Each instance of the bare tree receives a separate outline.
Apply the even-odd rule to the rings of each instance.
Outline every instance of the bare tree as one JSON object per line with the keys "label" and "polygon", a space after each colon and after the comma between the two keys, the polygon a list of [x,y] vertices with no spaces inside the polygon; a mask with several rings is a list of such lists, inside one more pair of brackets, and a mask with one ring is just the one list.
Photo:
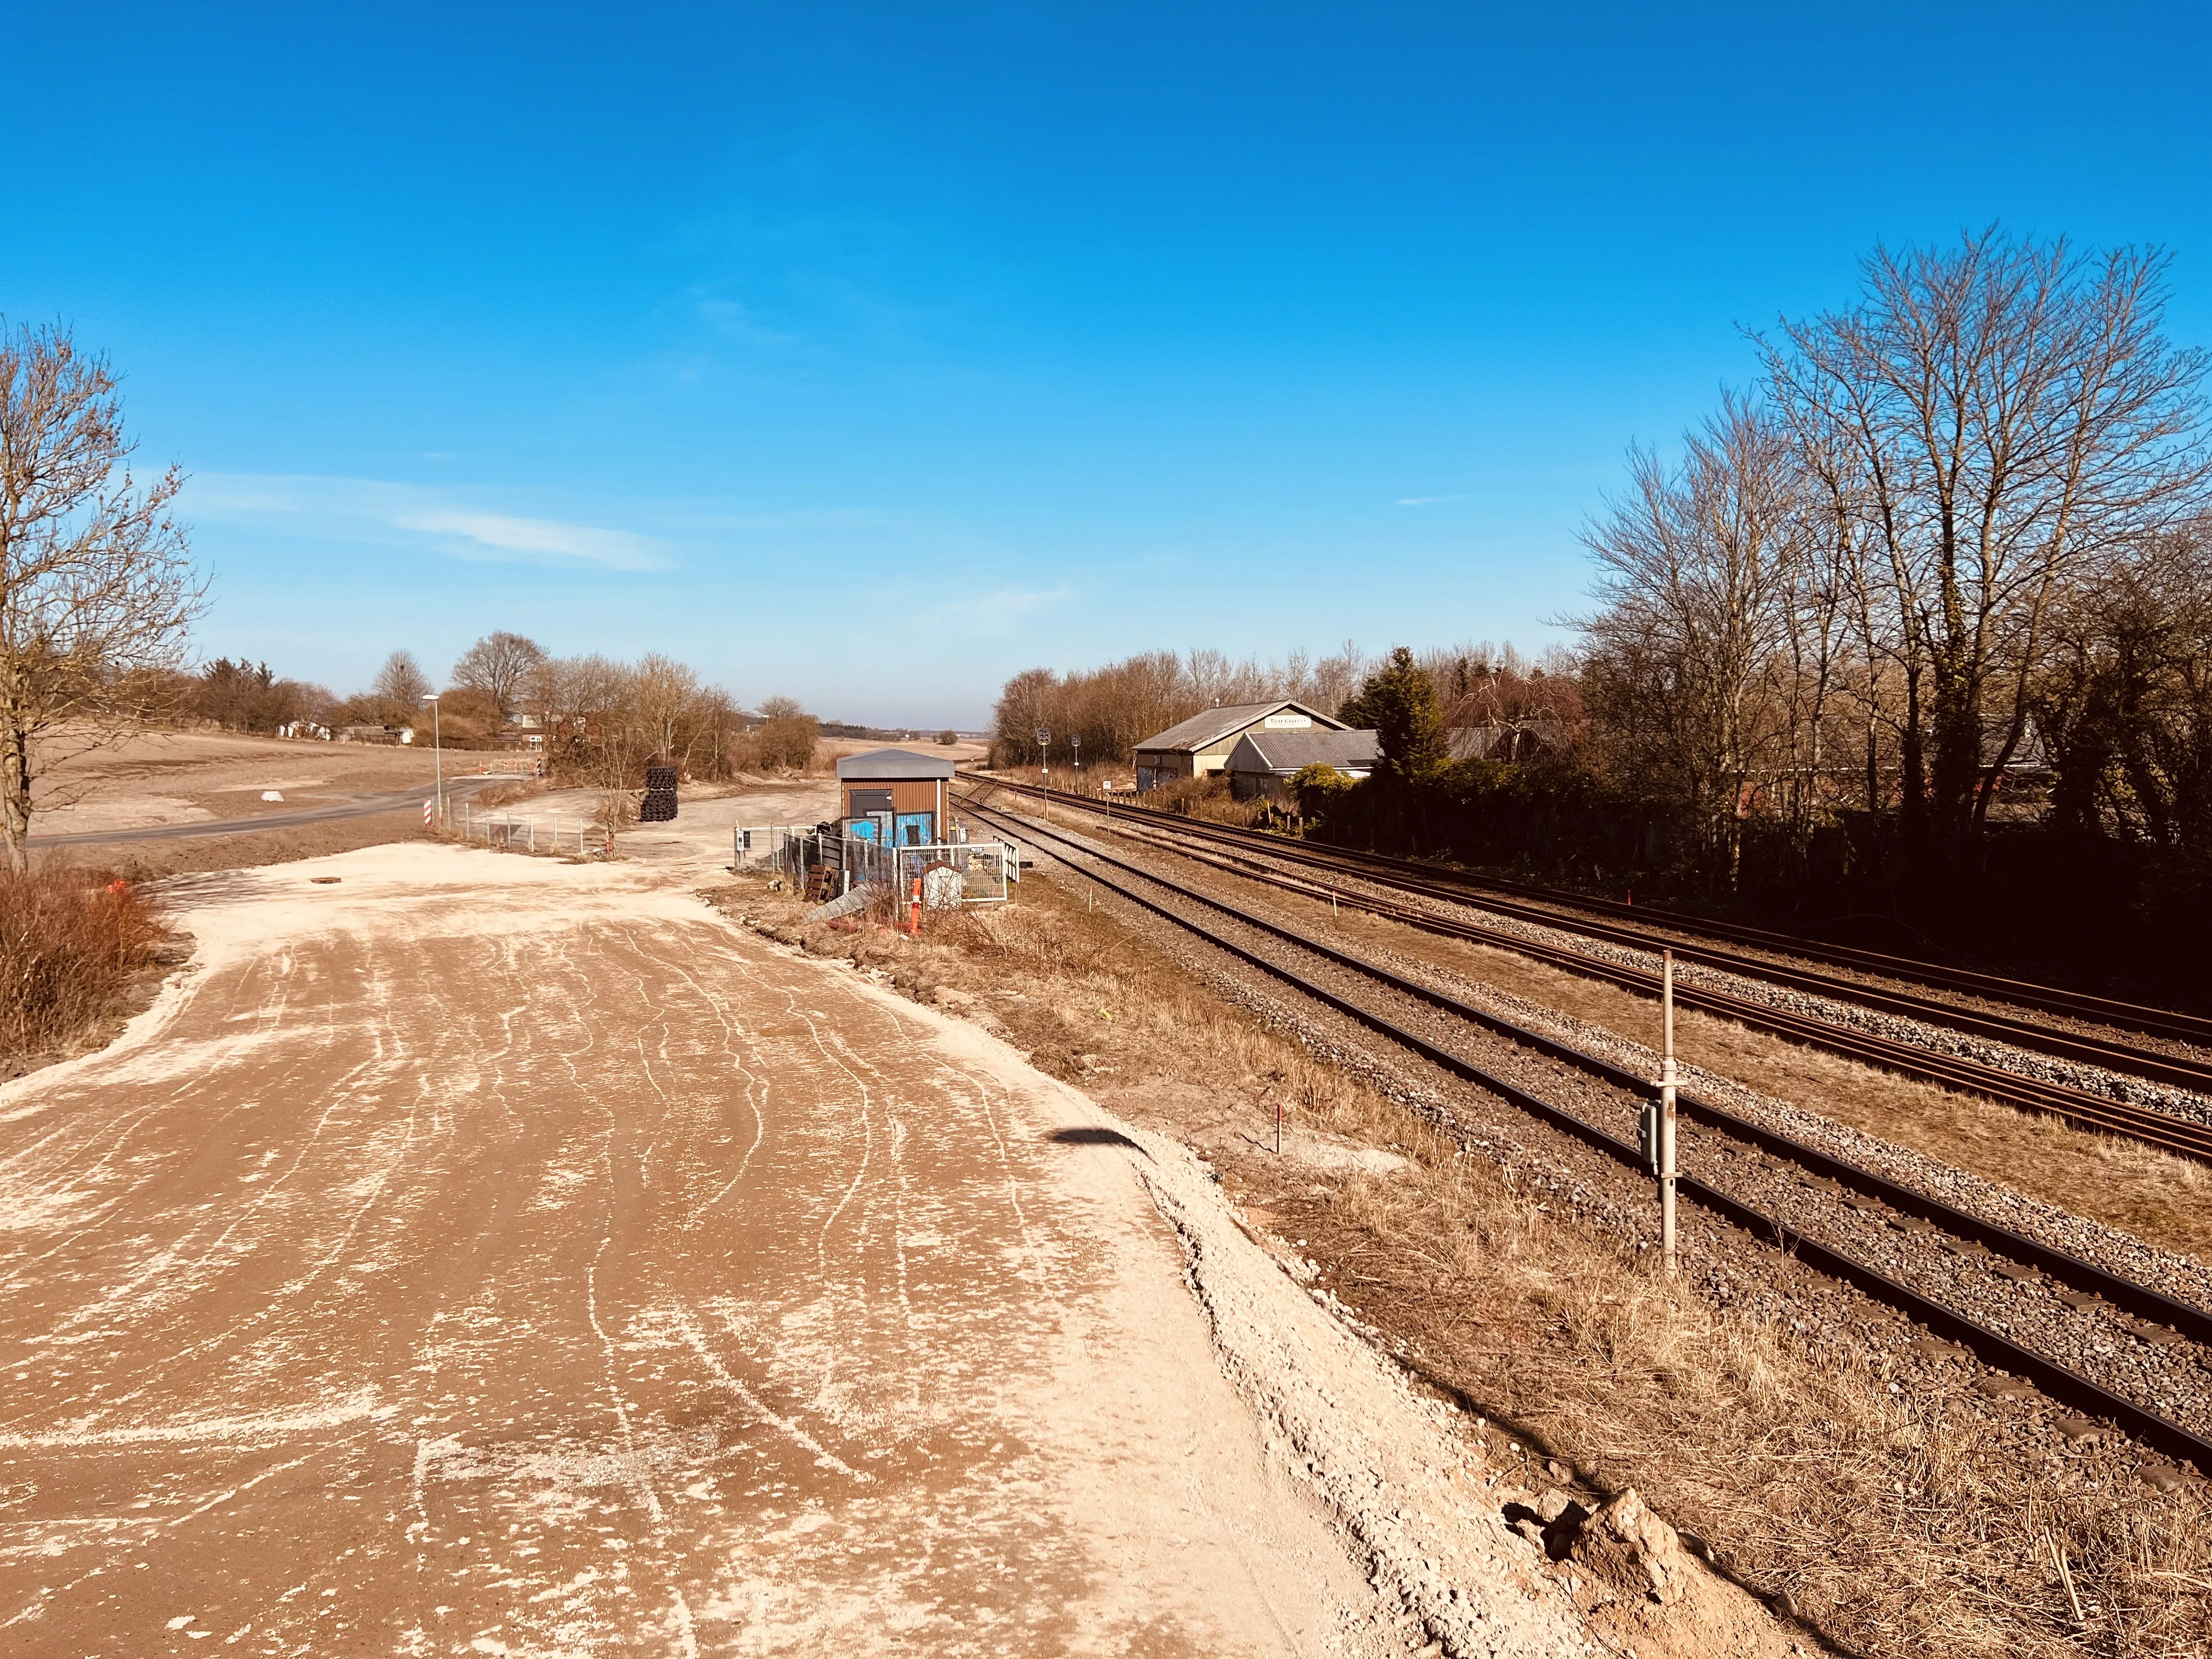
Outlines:
{"label": "bare tree", "polygon": [[2083,257],[2063,242],[2016,241],[1990,229],[1943,250],[1878,251],[1865,264],[1863,301],[1852,309],[1785,325],[1766,352],[1771,382],[1808,447],[1828,453],[1833,473],[1853,480],[1855,509],[1885,592],[1870,611],[1902,669],[1902,804],[1910,836],[1950,846],[1982,824],[1995,784],[2025,736],[2034,676],[2050,650],[2053,602],[2106,547],[2172,520],[2207,477],[2199,431],[2205,354],[2172,349],[2160,335],[2166,256],[2135,248]]}
{"label": "bare tree", "polygon": [[65,328],[23,326],[11,334],[0,324],[0,831],[11,871],[25,871],[34,781],[60,750],[75,752],[136,730],[154,711],[149,703],[174,687],[191,623],[204,607],[204,587],[191,567],[187,534],[169,511],[184,478],[175,466],[142,489],[131,474],[116,377],[104,357],[81,354]]}
{"label": "bare tree", "polygon": [[754,737],[760,762],[764,767],[804,771],[811,760],[820,737],[820,720],[805,713],[800,702],[787,696],[770,696],[761,704],[762,722]]}
{"label": "bare tree", "polygon": [[1585,693],[1613,747],[1614,766],[1682,800],[1703,823],[1722,879],[1735,882],[1749,789],[1789,754],[1788,694],[1777,702],[1776,671],[1790,666],[1795,613],[1806,568],[1802,487],[1787,432],[1752,404],[1729,396],[1718,414],[1686,438],[1683,465],[1671,471],[1649,452],[1631,452],[1632,493],[1583,537],[1599,564],[1598,593],[1606,609],[1580,623],[1588,653]]}
{"label": "bare tree", "polygon": [[645,753],[680,767],[688,766],[693,741],[704,732],[703,723],[697,719],[703,694],[694,670],[660,653],[647,653],[631,672],[626,705],[640,728],[640,741]]}
{"label": "bare tree", "polygon": [[498,630],[480,638],[454,665],[450,679],[454,686],[482,690],[495,701],[502,720],[514,712],[519,697],[533,671],[547,660],[547,653],[534,641],[512,631]]}
{"label": "bare tree", "polygon": [[398,650],[390,653],[371,684],[369,696],[377,706],[381,721],[387,726],[409,726],[434,688],[415,658],[407,651]]}
{"label": "bare tree", "polygon": [[2140,842],[2212,865],[2212,517],[2131,545],[2100,564],[2093,579],[2074,585],[2055,611],[2053,634],[2057,646],[2037,686],[2036,722],[2057,770],[2052,815],[2065,831]]}

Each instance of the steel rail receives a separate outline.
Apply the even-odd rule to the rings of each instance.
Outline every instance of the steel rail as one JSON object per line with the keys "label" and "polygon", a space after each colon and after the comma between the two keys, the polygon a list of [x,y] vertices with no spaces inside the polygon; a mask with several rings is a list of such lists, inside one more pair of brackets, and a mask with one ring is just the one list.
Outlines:
{"label": "steel rail", "polygon": [[[2027,1377],[2049,1396],[2099,1415],[2162,1452],[2212,1471],[2212,1443],[2155,1411],[2118,1395],[1694,1176],[1681,1176],[1678,1190],[1707,1209],[1832,1277],[1850,1283],[1941,1334],[1960,1342],[1995,1368]],[[1682,1094],[1679,1107],[1694,1120],[2063,1281],[2130,1313],[2168,1326],[2200,1344],[2212,1345],[2212,1315],[1729,1112],[1694,1095]],[[1212,896],[1023,818],[1010,823],[1022,835],[1044,837],[1385,986],[1641,1096],[1654,1086],[1650,1080],[1559,1040],[1548,1037]],[[1297,972],[1093,870],[1074,866],[1079,873],[1472,1083],[1635,1169],[1642,1156],[1634,1145],[1507,1081]],[[968,810],[1005,823],[1010,815],[970,800]]]}
{"label": "steel rail", "polygon": [[[2212,1018],[1906,957],[1857,949],[1655,907],[1625,904],[1571,891],[1391,855],[1300,842],[1293,851],[1316,863],[1332,858],[1348,869],[1388,869],[1474,890],[1514,894],[1570,909],[1669,927],[1684,932],[1870,972],[2212,1047]],[[1179,832],[1266,848],[1280,854],[1286,845],[1281,836],[1194,820],[1127,802],[1106,802],[1094,796],[1054,788],[1054,799],[1167,825]],[[1039,786],[981,774],[971,769],[964,776],[1035,795]]]}
{"label": "steel rail", "polygon": [[[2212,1127],[2055,1083],[2022,1077],[1976,1062],[1676,980],[1676,1000],[1752,1028],[1948,1088],[1976,1093],[2017,1108],[2050,1114],[2094,1131],[2122,1134],[2179,1155],[2212,1163]],[[1217,864],[1210,852],[1165,846],[1161,850],[1227,870],[1231,873],[1438,934],[1503,949],[1656,998],[1658,974],[1363,894],[1327,889],[1279,874]]]}
{"label": "steel rail", "polygon": [[[1541,894],[1553,902],[1613,914],[1660,917],[1688,931],[1721,931],[1674,913],[1618,906],[1372,854],[1320,848],[1054,789],[1054,800],[1146,825],[1169,836],[1232,847],[1279,860],[1316,867],[1462,904],[1475,904],[1501,914],[1647,951],[1672,947],[1679,959],[1840,1000],[2186,1090],[2212,1095],[2212,1065],[2136,1047],[1788,966],[1491,896],[1492,890]],[[1978,985],[1948,987],[2082,1018],[2142,1027],[2142,1022],[2081,1006],[2053,1007],[2040,994],[2107,1010],[2129,1010],[2130,1006],[1973,975]],[[2174,1027],[2160,1034],[2212,1045],[2212,1022],[2137,1008],[2134,1014],[2157,1013]],[[1756,934],[1760,946],[1823,959],[1824,946],[1748,929],[1728,929],[1732,935]],[[995,778],[997,786],[1035,796],[1037,787]],[[2011,995],[1989,988],[2000,986],[2033,994]]]}

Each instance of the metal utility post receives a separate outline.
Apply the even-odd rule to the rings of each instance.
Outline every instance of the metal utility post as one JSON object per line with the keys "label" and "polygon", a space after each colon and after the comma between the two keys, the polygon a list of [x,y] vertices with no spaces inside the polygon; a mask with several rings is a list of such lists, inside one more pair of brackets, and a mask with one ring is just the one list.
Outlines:
{"label": "metal utility post", "polygon": [[1078,792],[1081,792],[1082,785],[1080,776],[1080,738],[1079,734],[1071,738],[1073,752],[1073,766],[1078,776],[1075,787]]}
{"label": "metal utility post", "polygon": [[1676,1137],[1678,1081],[1674,1036],[1674,963],[1671,949],[1662,951],[1662,1049],[1657,1130],[1657,1174],[1662,1217],[1662,1245],[1665,1268],[1670,1275],[1676,1270]]}
{"label": "metal utility post", "polygon": [[1657,1180],[1661,1210],[1662,1255],[1667,1273],[1673,1274],[1676,1267],[1676,1182],[1678,1174],[1676,1145],[1678,1073],[1674,1051],[1674,966],[1671,948],[1662,951],[1662,1049],[1657,1100],[1645,1103],[1640,1118],[1640,1146],[1649,1173]]}
{"label": "metal utility post", "polygon": [[424,699],[432,708],[434,720],[434,772],[438,824],[441,830],[444,829],[445,810],[442,791],[442,767],[439,710],[439,695],[427,694]]}
{"label": "metal utility post", "polygon": [[1048,749],[1051,735],[1048,726],[1039,726],[1035,733],[1040,752],[1040,786],[1044,790],[1045,814],[1050,822],[1050,805],[1048,776]]}

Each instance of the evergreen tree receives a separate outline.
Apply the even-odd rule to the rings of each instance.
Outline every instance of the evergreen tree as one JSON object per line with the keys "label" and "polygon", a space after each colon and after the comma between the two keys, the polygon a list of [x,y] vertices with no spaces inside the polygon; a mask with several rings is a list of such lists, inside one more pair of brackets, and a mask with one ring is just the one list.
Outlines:
{"label": "evergreen tree", "polygon": [[1406,647],[1395,647],[1382,667],[1366,678],[1358,692],[1342,705],[1338,716],[1356,728],[1377,731],[1380,755],[1376,777],[1397,783],[1421,782],[1435,776],[1447,763],[1449,753],[1439,704],[1431,681]]}

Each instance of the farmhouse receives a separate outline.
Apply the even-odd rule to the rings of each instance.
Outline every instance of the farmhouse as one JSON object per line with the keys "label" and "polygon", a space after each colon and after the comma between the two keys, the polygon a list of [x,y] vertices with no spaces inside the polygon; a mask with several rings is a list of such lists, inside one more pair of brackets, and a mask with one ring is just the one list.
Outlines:
{"label": "farmhouse", "polygon": [[898,749],[884,749],[840,758],[836,767],[840,794],[840,827],[847,836],[882,844],[927,845],[937,842],[946,819],[946,791],[954,775],[952,761]]}
{"label": "farmhouse", "polygon": [[1291,804],[1290,781],[1308,766],[1323,763],[1357,781],[1370,776],[1379,756],[1377,732],[1370,730],[1269,730],[1263,727],[1248,730],[1231,752],[1224,769],[1236,799],[1250,799],[1264,795],[1285,804]]}
{"label": "farmhouse", "polygon": [[1346,723],[1287,698],[1267,703],[1212,708],[1133,745],[1137,788],[1142,792],[1179,779],[1212,775],[1225,770],[1230,754],[1247,732],[1256,730],[1270,732],[1346,731]]}

